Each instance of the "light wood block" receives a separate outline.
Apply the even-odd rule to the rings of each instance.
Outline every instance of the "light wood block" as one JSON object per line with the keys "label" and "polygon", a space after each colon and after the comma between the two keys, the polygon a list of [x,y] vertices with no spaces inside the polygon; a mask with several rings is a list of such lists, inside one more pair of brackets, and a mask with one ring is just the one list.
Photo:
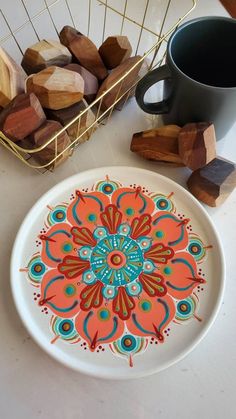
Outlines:
{"label": "light wood block", "polygon": [[24,92],[24,88],[25,80],[26,76],[21,67],[17,65],[15,61],[10,57],[4,49],[0,47],[0,106],[3,107],[7,106],[10,101],[17,95]]}
{"label": "light wood block", "polygon": [[80,74],[60,67],[53,66],[47,68],[36,74],[31,75],[27,78],[26,85],[27,92],[32,92],[36,94],[40,101],[43,107],[51,109],[61,109],[66,108],[79,101],[83,98],[84,90],[84,81]]}
{"label": "light wood block", "polygon": [[43,40],[33,45],[26,50],[21,63],[22,66],[28,75],[29,74],[36,73],[48,67],[52,66],[56,66],[63,67],[71,62],[72,56],[68,49],[63,45],[57,41],[47,40]]}

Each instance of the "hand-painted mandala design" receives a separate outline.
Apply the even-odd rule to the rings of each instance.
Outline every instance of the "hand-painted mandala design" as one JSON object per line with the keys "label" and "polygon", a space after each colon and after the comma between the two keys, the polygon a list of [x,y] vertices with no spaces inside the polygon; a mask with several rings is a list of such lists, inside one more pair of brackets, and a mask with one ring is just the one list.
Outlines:
{"label": "hand-painted mandala design", "polygon": [[194,317],[200,320],[195,313],[198,301],[196,289],[206,282],[198,267],[210,246],[205,246],[197,235],[192,233],[189,224],[190,220],[177,213],[172,198],[173,193],[167,197],[160,194],[144,193],[142,187],[125,187],[107,177],[105,181],[100,181],[88,192],[76,191],[69,204],[64,203],[50,209],[45,223],[46,227],[39,235],[41,250],[33,256],[27,267],[28,276],[33,284],[40,289],[38,304],[40,308],[53,313],[50,325],[54,334],[52,344],[59,338],[70,343],[84,342],[80,345],[93,351],[107,348],[119,356],[128,357],[131,367],[133,355],[143,352],[150,343],[164,343],[170,322],[182,323]]}

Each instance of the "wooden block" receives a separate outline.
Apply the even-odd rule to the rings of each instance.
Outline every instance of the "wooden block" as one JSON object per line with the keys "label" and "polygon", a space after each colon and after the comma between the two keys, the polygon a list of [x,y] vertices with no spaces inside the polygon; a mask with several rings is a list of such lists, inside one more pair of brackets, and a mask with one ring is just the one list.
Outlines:
{"label": "wooden block", "polygon": [[[69,122],[80,114],[80,112],[84,111],[88,106],[87,102],[83,98],[83,100],[75,104],[68,108],[59,110],[53,110],[45,109],[46,114],[49,119],[54,120],[60,122],[65,127]],[[95,115],[90,108],[87,112],[82,115],[80,121],[74,123],[69,127],[67,128],[67,132],[72,142],[74,140],[88,128],[92,125],[95,120]],[[82,137],[79,139],[79,143],[83,142],[89,139],[91,133],[91,129],[84,133]],[[97,127],[95,126],[94,130]]]}
{"label": "wooden block", "polygon": [[178,125],[167,125],[156,129],[135,133],[133,136],[131,144],[131,151],[135,152],[141,156],[147,159],[156,161],[163,162],[173,163],[180,166],[183,166],[183,163],[180,158],[178,151],[178,136],[181,129]]}
{"label": "wooden block", "polygon": [[223,203],[236,186],[236,167],[234,163],[220,157],[217,157],[209,163],[204,167],[199,169],[192,173],[190,177],[187,182],[188,187],[191,193],[199,200],[212,207],[218,206]]}
{"label": "wooden block", "polygon": [[234,18],[236,18],[236,4],[235,0],[220,0],[223,5],[231,16]]}
{"label": "wooden block", "polygon": [[[35,160],[39,162],[42,165],[48,164],[55,158],[55,152],[57,156],[61,152],[68,146],[71,144],[69,137],[66,132],[64,132],[58,136],[57,141],[57,145],[55,140],[50,143],[44,148],[42,150],[32,154]],[[55,121],[47,120],[39,129],[32,133],[29,137],[29,141],[37,148],[43,145],[54,135],[63,128],[59,122]],[[56,160],[52,163],[54,167],[62,163],[68,158],[71,153],[70,147]]]}
{"label": "wooden block", "polygon": [[26,76],[21,67],[17,65],[15,61],[8,55],[4,49],[0,47],[0,106],[4,107],[7,106],[10,101],[17,95],[24,92],[24,85]]}
{"label": "wooden block", "polygon": [[70,63],[72,59],[72,56],[67,47],[56,41],[48,40],[42,40],[33,45],[26,50],[23,57],[21,65],[28,74],[36,73],[48,67],[53,66],[57,66],[62,67]]}
{"label": "wooden block", "polygon": [[108,73],[106,68],[104,64],[94,43],[87,37],[73,28],[69,26],[65,26],[60,33],[60,39],[61,43],[67,47],[75,58],[79,61],[79,63],[93,74],[100,80],[102,80],[106,77]]}
{"label": "wooden block", "polygon": [[86,69],[80,65],[75,63],[72,63],[64,67],[65,68],[69,70],[74,71],[80,74],[82,77],[84,81],[84,96],[85,100],[89,103],[93,102],[95,100],[98,89],[98,81],[96,77],[90,72]]}
{"label": "wooden block", "polygon": [[0,116],[0,128],[4,133],[7,137],[13,141],[17,141],[21,140],[30,134],[42,125],[46,119],[46,117],[39,101],[35,94],[31,93],[32,94],[21,94],[15,97],[1,113]]}
{"label": "wooden block", "polygon": [[99,53],[104,63],[108,69],[113,69],[119,65],[131,56],[132,52],[132,47],[127,37],[128,36],[121,36],[111,36],[106,39],[103,43],[99,49]]}
{"label": "wooden block", "polygon": [[59,67],[53,66],[47,68],[36,74],[29,76],[26,81],[26,86],[27,92],[34,92],[37,96],[42,106],[51,109],[60,109],[68,107],[75,103],[80,101],[83,97],[84,89],[84,81],[78,73]]}
{"label": "wooden block", "polygon": [[184,164],[192,170],[196,170],[199,168],[203,167],[216,157],[216,142],[214,125],[205,121],[200,123],[193,123],[187,124],[181,129],[179,136],[179,154]]}
{"label": "wooden block", "polygon": [[144,59],[138,72],[138,74],[135,79],[135,84],[129,92],[125,95],[123,97],[119,102],[118,106],[115,108],[120,109],[122,109],[124,104],[127,102],[127,99],[131,98],[135,95],[136,85],[139,79],[141,79],[148,71],[148,63],[147,59]]}
{"label": "wooden block", "polygon": [[[142,62],[140,62],[123,81],[122,86],[120,82],[108,93],[104,96],[101,107],[103,111],[110,107],[117,99],[117,95],[119,97],[127,91],[135,82],[139,74],[139,72],[142,66]],[[141,56],[136,56],[128,59],[120,65],[113,70],[111,72],[101,85],[97,95],[97,99],[99,97],[115,83],[138,62],[141,58]]]}

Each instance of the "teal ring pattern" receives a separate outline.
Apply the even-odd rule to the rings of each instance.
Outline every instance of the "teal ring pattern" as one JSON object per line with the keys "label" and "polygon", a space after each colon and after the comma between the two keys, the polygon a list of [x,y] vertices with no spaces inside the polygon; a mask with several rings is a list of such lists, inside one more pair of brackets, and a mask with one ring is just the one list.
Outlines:
{"label": "teal ring pattern", "polygon": [[[143,269],[144,258],[142,250],[139,246],[136,241],[127,236],[116,234],[118,235],[107,235],[103,240],[102,238],[93,249],[90,260],[92,270],[96,276],[102,283],[106,285],[121,286],[133,281],[137,278]],[[126,259],[125,265],[118,269],[114,269],[108,265],[107,258],[111,251],[119,251],[123,253]]]}

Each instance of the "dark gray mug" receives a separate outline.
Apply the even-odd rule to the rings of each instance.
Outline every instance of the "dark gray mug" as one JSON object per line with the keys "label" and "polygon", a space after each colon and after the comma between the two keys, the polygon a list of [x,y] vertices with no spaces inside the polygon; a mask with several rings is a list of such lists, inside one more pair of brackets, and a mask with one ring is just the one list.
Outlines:
{"label": "dark gray mug", "polygon": [[[172,35],[168,42],[166,64],[150,72],[138,83],[135,94],[138,105],[146,112],[152,114],[164,114],[163,119],[165,124],[175,123],[181,126],[189,122],[199,122],[206,121],[214,123],[216,131],[217,139],[221,139],[231,127],[236,119],[236,19],[221,17],[204,17],[189,21],[178,28]],[[150,87],[164,79],[164,100],[156,103],[147,103],[144,99],[145,94]]]}

